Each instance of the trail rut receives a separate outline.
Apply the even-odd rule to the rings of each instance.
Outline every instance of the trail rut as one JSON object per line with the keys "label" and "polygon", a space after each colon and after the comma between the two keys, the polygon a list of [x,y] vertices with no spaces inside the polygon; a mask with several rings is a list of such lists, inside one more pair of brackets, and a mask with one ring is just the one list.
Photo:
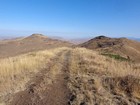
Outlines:
{"label": "trail rut", "polygon": [[60,53],[54,58],[53,57],[50,63],[47,68],[43,70],[34,77],[27,85],[27,89],[23,91],[21,91],[15,94],[8,104],[9,105],[67,105],[70,93],[69,89],[67,87],[68,75],[69,77],[68,70],[68,61],[70,56],[70,52],[71,51],[67,50]]}

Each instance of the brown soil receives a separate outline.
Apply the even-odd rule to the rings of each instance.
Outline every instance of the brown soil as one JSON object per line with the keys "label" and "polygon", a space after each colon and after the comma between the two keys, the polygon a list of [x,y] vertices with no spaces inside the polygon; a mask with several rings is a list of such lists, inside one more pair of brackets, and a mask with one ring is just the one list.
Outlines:
{"label": "brown soil", "polygon": [[38,34],[34,34],[28,37],[17,39],[10,40],[0,41],[0,58],[4,58],[8,57],[15,56],[26,53],[36,51],[47,49],[57,48],[58,47],[64,47],[73,45],[68,42],[54,39],[52,39],[47,37],[43,35]]}
{"label": "brown soil", "polygon": [[135,41],[127,39],[128,38],[111,38],[103,36],[99,36],[97,37],[96,37],[82,44],[79,44],[79,46],[94,50],[100,51],[102,53],[109,53],[118,54],[126,58],[129,57],[132,61],[139,62],[140,62],[140,42]]}
{"label": "brown soil", "polygon": [[[66,51],[62,53],[61,53],[56,57],[58,58],[53,58],[52,61],[47,69],[43,70],[34,77],[27,85],[27,89],[23,91],[19,92],[12,96],[13,98],[7,103],[10,105],[67,105],[70,93],[69,89],[67,88],[68,74],[68,60],[70,55],[70,51]],[[59,68],[55,68],[56,67],[57,67]],[[56,69],[56,71],[54,70]]]}

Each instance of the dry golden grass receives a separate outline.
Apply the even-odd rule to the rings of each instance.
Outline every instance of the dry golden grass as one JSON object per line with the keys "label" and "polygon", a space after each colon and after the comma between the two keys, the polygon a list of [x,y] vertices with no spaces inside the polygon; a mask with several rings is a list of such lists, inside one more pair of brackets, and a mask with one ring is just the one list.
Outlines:
{"label": "dry golden grass", "polygon": [[[72,57],[73,61],[70,63],[73,63],[72,69],[71,73],[72,72],[83,73],[84,71],[84,75],[86,73],[98,72],[100,73],[104,72],[109,74],[108,75],[110,74],[110,76],[120,76],[118,77],[123,76],[132,75],[136,77],[140,77],[140,64],[136,64],[132,62],[126,61],[121,62],[107,57],[101,55],[97,52],[96,51],[88,50],[85,48],[77,48],[73,50],[72,54],[73,58]],[[73,69],[74,68],[78,68],[76,67],[80,65],[82,65],[82,68],[80,70],[76,69]]]}
{"label": "dry golden grass", "polygon": [[71,105],[93,105],[97,104],[102,105],[131,105],[139,103],[140,91],[139,93],[140,86],[139,81],[140,83],[140,68],[139,64],[134,64],[133,62],[123,61],[118,61],[101,55],[97,52],[96,51],[88,50],[84,48],[75,48],[72,52],[70,60],[69,68],[70,70],[70,81],[68,85],[73,94],[71,98]]}
{"label": "dry golden grass", "polygon": [[[50,50],[35,52],[33,52],[26,54],[14,57],[3,59],[0,60],[0,98],[4,95],[12,94],[18,91],[25,89],[25,84],[29,81],[32,76],[49,65],[49,62],[55,57],[60,60],[55,62],[55,58],[54,60],[54,64],[51,68],[50,73],[47,74],[51,76],[51,78],[55,78],[55,75],[62,71],[61,70],[63,63],[68,63],[67,67],[65,68],[69,69],[69,74],[70,78],[69,79],[68,86],[72,94],[70,101],[70,105],[98,105],[96,104],[103,105],[134,105],[140,103],[140,64],[136,64],[132,62],[124,61],[118,61],[108,57],[99,54],[99,52],[88,50],[85,48],[76,48],[72,49],[63,47],[65,48],[59,48]],[[69,55],[62,54],[66,51],[70,51]],[[65,61],[65,57],[66,59],[68,55],[68,61]]]}
{"label": "dry golden grass", "polygon": [[56,56],[57,56],[58,53],[63,51],[64,50],[68,48],[63,47],[65,48],[60,48],[49,50],[41,51],[37,52],[33,52],[18,56],[14,57],[12,57],[4,59],[0,59],[0,97],[7,95],[12,94],[19,91],[23,90],[25,88],[25,84],[29,81],[32,76],[44,68],[46,68],[47,65],[50,61],[50,59]]}

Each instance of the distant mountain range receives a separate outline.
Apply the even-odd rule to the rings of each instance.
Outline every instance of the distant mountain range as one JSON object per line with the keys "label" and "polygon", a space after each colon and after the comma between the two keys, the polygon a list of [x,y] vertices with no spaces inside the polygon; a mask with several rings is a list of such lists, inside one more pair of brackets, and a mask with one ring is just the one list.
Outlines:
{"label": "distant mountain range", "polygon": [[0,36],[0,40],[10,39],[15,38],[17,37],[9,36]]}
{"label": "distant mountain range", "polygon": [[[57,36],[49,36],[49,38],[61,40],[65,40],[75,44],[79,44],[87,41],[91,39],[92,39],[92,37],[78,38],[74,38],[70,39],[64,38]],[[2,36],[1,34],[0,39],[0,40],[4,40],[11,39],[20,38],[22,37],[12,36]],[[129,39],[133,40],[140,41],[140,38],[130,37],[126,37]]]}
{"label": "distant mountain range", "polygon": [[139,41],[140,41],[140,38],[138,38],[128,37],[128,39]]}

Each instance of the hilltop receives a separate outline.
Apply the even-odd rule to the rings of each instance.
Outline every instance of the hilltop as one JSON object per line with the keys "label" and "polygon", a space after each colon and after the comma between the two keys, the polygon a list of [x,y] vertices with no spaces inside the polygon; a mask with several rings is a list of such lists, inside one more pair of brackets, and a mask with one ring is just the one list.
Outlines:
{"label": "hilltop", "polygon": [[65,41],[55,40],[57,39],[52,39],[48,37],[41,34],[33,34],[27,37],[25,37],[14,39],[0,41],[0,58],[3,57],[15,56],[16,55],[26,53],[28,52],[41,50],[54,48],[58,47],[71,46],[71,43]]}
{"label": "hilltop", "polygon": [[84,43],[80,44],[79,45],[79,46],[94,50],[100,51],[101,53],[105,53],[118,54],[126,58],[128,57],[134,61],[139,62],[140,62],[140,42],[134,41],[135,40],[130,40],[126,38],[112,38],[104,36],[99,36],[97,37],[96,37]]}
{"label": "hilltop", "polygon": [[140,42],[133,41],[126,38],[112,38],[104,36],[99,36],[92,39],[82,44],[76,45],[71,44],[71,43],[50,38],[41,34],[32,34],[31,36],[25,37],[8,40],[4,40],[0,42],[0,101],[0,105],[52,105],[139,105],[140,101],[140,73],[139,50]]}

